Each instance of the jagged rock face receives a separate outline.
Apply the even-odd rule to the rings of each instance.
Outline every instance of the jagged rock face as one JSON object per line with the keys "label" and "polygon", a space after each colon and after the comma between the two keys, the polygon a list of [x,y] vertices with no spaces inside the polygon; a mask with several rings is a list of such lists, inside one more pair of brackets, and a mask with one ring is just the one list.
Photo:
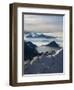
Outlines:
{"label": "jagged rock face", "polygon": [[34,59],[32,58],[38,54],[38,53],[36,49],[34,48],[38,47],[30,42],[24,42],[24,60],[29,60],[27,59],[31,60]]}
{"label": "jagged rock face", "polygon": [[57,55],[49,57],[49,56],[43,54],[39,57],[34,58],[36,59],[31,63],[33,64],[28,63],[28,64],[23,67],[25,67],[24,72],[24,74],[33,74],[46,73],[62,73],[63,71],[63,51],[62,48],[58,54],[57,52]]}

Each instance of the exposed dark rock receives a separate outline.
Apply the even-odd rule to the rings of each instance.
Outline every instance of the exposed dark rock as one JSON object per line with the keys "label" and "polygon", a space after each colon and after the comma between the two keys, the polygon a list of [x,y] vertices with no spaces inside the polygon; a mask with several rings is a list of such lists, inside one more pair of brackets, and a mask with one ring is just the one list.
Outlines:
{"label": "exposed dark rock", "polygon": [[36,49],[37,46],[30,42],[26,42],[25,40],[24,45],[24,60],[32,60],[33,58],[34,57],[38,55],[38,53]]}
{"label": "exposed dark rock", "polygon": [[[26,69],[24,68],[24,74],[39,74],[39,73],[62,73],[63,72],[63,50],[60,51],[57,55],[54,56],[51,56],[51,57],[47,56],[48,53],[46,53],[45,55],[44,54],[41,56],[41,58],[39,58],[39,60],[36,58],[36,60],[32,63],[32,65],[29,63],[28,66],[26,66]],[[25,67],[25,66],[24,67]]]}
{"label": "exposed dark rock", "polygon": [[46,45],[47,46],[56,48],[60,48],[60,46],[54,41],[52,41],[52,42]]}

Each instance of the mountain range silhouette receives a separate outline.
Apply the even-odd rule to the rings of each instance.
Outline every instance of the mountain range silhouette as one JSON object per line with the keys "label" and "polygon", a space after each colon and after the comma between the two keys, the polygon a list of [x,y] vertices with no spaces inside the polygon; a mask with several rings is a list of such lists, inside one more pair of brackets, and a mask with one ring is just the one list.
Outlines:
{"label": "mountain range silhouette", "polygon": [[[29,41],[30,42],[24,41],[24,60],[32,60],[33,58],[34,57],[42,54],[44,53],[39,53],[36,48],[37,48],[37,46],[31,42]],[[52,41],[52,42],[44,46],[48,47],[47,46],[51,47],[60,48],[58,44],[54,41]]]}
{"label": "mountain range silhouette", "polygon": [[30,38],[56,38],[52,36],[48,36],[41,33],[42,34],[32,33],[25,33],[28,35],[25,37]]}

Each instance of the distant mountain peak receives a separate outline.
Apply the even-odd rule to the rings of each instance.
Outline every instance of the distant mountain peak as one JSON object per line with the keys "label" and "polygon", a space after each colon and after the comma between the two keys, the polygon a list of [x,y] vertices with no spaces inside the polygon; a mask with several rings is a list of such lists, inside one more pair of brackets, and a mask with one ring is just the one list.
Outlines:
{"label": "distant mountain peak", "polygon": [[29,45],[27,46],[38,47],[36,45],[29,41],[25,41],[24,44]]}
{"label": "distant mountain peak", "polygon": [[53,36],[43,35],[45,34],[41,33],[30,32],[28,33],[24,33],[28,35],[25,36],[28,38],[48,38],[46,39],[51,38],[56,38]]}
{"label": "distant mountain peak", "polygon": [[47,46],[59,48],[61,47],[54,41],[52,41],[52,42],[46,45]]}

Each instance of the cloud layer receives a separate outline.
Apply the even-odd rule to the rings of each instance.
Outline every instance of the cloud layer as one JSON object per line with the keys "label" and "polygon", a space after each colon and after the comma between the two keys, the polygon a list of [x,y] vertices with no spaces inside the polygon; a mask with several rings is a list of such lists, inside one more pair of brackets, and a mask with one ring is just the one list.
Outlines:
{"label": "cloud layer", "polygon": [[48,33],[61,32],[62,34],[63,30],[63,16],[59,15],[36,15],[24,14],[24,31],[31,32],[43,32],[47,33],[50,32]]}

